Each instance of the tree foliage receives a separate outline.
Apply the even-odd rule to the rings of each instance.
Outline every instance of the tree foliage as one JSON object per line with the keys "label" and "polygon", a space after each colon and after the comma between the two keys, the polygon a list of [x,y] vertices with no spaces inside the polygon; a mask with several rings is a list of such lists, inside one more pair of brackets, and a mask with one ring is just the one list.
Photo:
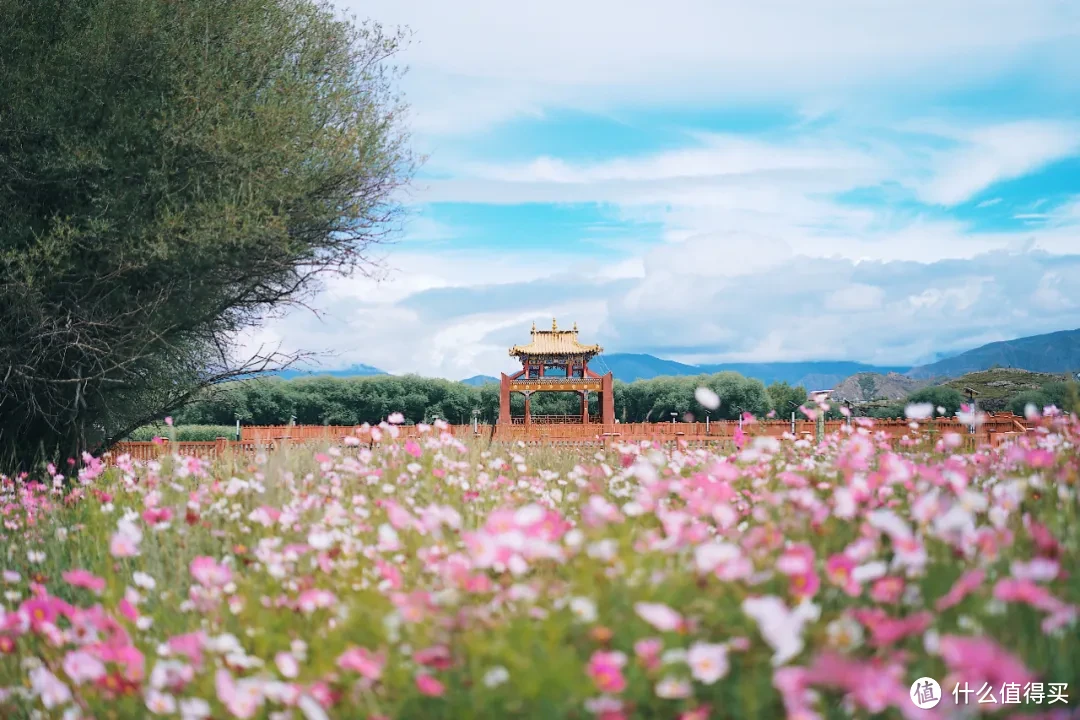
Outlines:
{"label": "tree foliage", "polygon": [[[306,0],[0,0],[0,200],[0,451],[25,456],[41,451],[69,456],[127,433],[131,428],[180,404],[207,385],[290,360],[265,350],[241,355],[230,340],[274,310],[308,299],[322,272],[372,271],[371,247],[387,235],[400,208],[394,191],[410,178],[414,163],[401,122],[402,106],[396,92],[397,69],[390,64],[404,36],[336,19],[330,6]],[[343,397],[321,412],[343,419],[350,400]]]}
{"label": "tree foliage", "polygon": [[[174,415],[178,424],[229,425],[238,419],[245,424],[267,425],[288,423],[293,416],[299,424],[343,424],[378,423],[394,412],[402,412],[408,422],[429,422],[438,417],[455,424],[471,422],[474,409],[483,423],[495,422],[499,411],[499,385],[491,384],[475,387],[456,382],[410,375],[345,378],[320,377],[285,380],[270,378],[228,383],[209,389],[196,401]],[[614,384],[615,413],[621,422],[670,421],[672,412],[677,412],[677,420],[704,419],[704,410],[694,397],[697,387],[708,386],[721,398],[720,407],[711,414],[712,419],[735,419],[744,410],[763,417],[770,409],[769,398],[762,383],[728,372],[710,376],[661,378]],[[580,394],[544,392],[531,396],[532,415],[576,415],[580,413]],[[524,397],[517,393],[511,395],[511,410],[516,416],[524,413]],[[600,410],[596,393],[590,393],[590,412],[598,415]]]}
{"label": "tree foliage", "polygon": [[799,407],[807,402],[808,394],[806,388],[800,385],[794,387],[785,381],[778,381],[769,385],[766,389],[770,401],[770,405],[781,418],[790,417],[790,412],[797,411]]}
{"label": "tree foliage", "polygon": [[[950,387],[938,385],[926,387],[911,393],[907,398],[907,403],[929,403],[934,406],[934,413],[939,416],[951,417],[955,415],[960,408],[966,401],[958,390]],[[943,408],[944,412],[937,410]]]}

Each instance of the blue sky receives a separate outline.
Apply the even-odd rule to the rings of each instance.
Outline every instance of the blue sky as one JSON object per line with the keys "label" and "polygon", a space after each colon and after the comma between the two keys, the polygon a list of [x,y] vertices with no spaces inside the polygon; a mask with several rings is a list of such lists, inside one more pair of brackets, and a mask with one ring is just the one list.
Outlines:
{"label": "blue sky", "polygon": [[478,0],[458,5],[425,0],[339,2],[341,8],[389,25],[408,25],[414,40],[400,58],[411,67],[404,83],[416,149],[429,156],[409,195],[410,215],[399,242],[383,251],[386,272],[378,279],[331,280],[314,304],[320,316],[304,311],[268,322],[249,342],[324,353],[324,368],[365,362],[388,370],[461,378],[513,369],[506,345],[526,339],[530,323],[573,322],[608,351],[646,352],[686,362],[846,359],[887,364],[914,363],[995,340],[1080,326],[1080,33],[1080,3],[1054,0],[914,0],[904,3],[868,3],[863,0],[736,2],[703,0],[512,3]]}

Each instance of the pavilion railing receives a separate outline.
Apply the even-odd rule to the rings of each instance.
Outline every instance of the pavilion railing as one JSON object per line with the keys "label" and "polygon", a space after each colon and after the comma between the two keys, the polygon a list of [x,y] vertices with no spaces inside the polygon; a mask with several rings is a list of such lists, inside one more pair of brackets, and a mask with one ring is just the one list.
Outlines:
{"label": "pavilion railing", "polygon": [[580,383],[586,380],[598,380],[598,378],[590,377],[560,377],[549,377],[529,378],[523,377],[515,379],[511,381],[511,389],[515,383],[534,383],[556,385],[565,384]]}
{"label": "pavilion railing", "polygon": [[[530,415],[530,423],[540,425],[583,424],[581,414],[545,414],[535,415]],[[513,416],[511,419],[511,424],[525,426],[525,416]],[[597,424],[601,422],[601,416],[598,414],[590,414],[589,419],[589,424]]]}

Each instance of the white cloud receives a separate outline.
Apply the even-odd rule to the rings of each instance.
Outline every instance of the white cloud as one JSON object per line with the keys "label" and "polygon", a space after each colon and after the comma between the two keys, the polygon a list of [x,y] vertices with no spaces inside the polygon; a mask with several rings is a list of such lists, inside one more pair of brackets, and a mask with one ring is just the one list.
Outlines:
{"label": "white cloud", "polygon": [[[334,354],[328,368],[357,363],[456,378],[511,369],[506,346],[525,339],[531,321],[578,322],[583,334],[616,351],[647,351],[690,361],[844,358],[893,363],[1007,337],[1080,325],[1080,284],[1065,281],[1077,274],[1080,202],[1050,210],[1032,206],[1032,232],[977,233],[961,222],[909,211],[911,197],[943,207],[963,203],[1001,180],[1019,177],[1080,149],[1078,126],[1046,120],[1015,122],[933,120],[907,124],[866,108],[965,87],[1049,52],[1062,62],[1041,69],[1064,89],[1080,87],[1074,72],[1080,7],[1059,1],[988,0],[974,14],[967,0],[915,0],[907,3],[675,0],[660,7],[650,0],[520,3],[479,0],[453,6],[433,0],[373,0],[355,8],[380,22],[412,24],[418,42],[402,58],[415,68],[406,85],[417,131],[441,178],[419,183],[413,202],[527,203],[602,203],[614,205],[629,228],[610,244],[611,261],[585,264],[571,252],[514,253],[512,236],[498,253],[458,250],[462,230],[416,216],[402,244],[389,252],[387,280],[335,279],[317,301],[322,319],[303,313],[272,321],[248,340]],[[485,139],[480,131],[521,116],[541,119],[561,107],[593,112],[695,107],[730,109],[760,102],[801,109],[800,124],[768,135],[696,134],[690,147],[587,162],[547,156],[516,163],[478,163],[468,152]],[[905,202],[844,203],[839,194],[864,189],[894,194]],[[647,247],[634,223],[660,224],[664,242]]]}
{"label": "white cloud", "polygon": [[625,182],[630,183],[700,178],[713,179],[727,177],[768,176],[775,173],[844,173],[848,178],[881,173],[881,165],[866,154],[842,145],[823,141],[807,142],[769,143],[751,138],[732,135],[695,133],[700,146],[637,157],[622,158],[596,163],[574,165],[558,159],[543,157],[521,167],[479,166],[464,169],[467,174],[480,179],[520,183],[580,184],[592,185],[607,182]]}
{"label": "white cloud", "polygon": [[882,304],[886,292],[880,287],[856,283],[832,292],[825,299],[825,306],[828,310],[837,311],[848,311],[853,312],[878,309]]}
{"label": "white cloud", "polygon": [[941,154],[936,164],[933,178],[917,188],[920,199],[932,204],[953,205],[966,201],[978,192],[998,181],[1022,176],[1051,162],[1073,154],[1080,150],[1080,126],[1046,121],[1028,121],[978,128],[958,137],[962,144],[961,149]]}
{"label": "white cloud", "polygon": [[[269,323],[260,340],[281,343],[283,348],[335,353],[323,361],[326,368],[365,363],[398,373],[411,372],[454,378],[511,370],[515,363],[505,354],[508,346],[525,339],[532,321],[544,326],[554,316],[565,326],[576,320],[584,338],[600,342],[611,352],[648,352],[688,362],[850,359],[897,365],[945,351],[962,350],[991,340],[1080,326],[1080,285],[1066,281],[1080,271],[1080,256],[1049,255],[1032,247],[982,254],[966,260],[858,262],[838,257],[793,256],[779,243],[769,261],[737,268],[723,267],[730,245],[696,246],[702,240],[670,243],[647,254],[633,273],[622,273],[619,281],[597,286],[599,274],[550,275],[558,265],[548,265],[549,278],[496,285],[455,283],[455,265],[445,265],[438,291],[404,293],[388,288],[381,289],[375,304],[343,293],[321,299],[327,312],[320,322],[303,313]],[[536,265],[527,255],[498,261],[500,267]],[[474,259],[476,278],[491,273],[483,258]],[[507,274],[529,279],[525,269]],[[749,244],[766,242],[761,238],[743,238]]]}
{"label": "white cloud", "polygon": [[675,0],[659,6],[652,0],[552,0],[542,3],[508,3],[492,0],[450,4],[437,0],[342,0],[341,7],[388,24],[407,24],[416,32],[415,43],[402,58],[414,69],[408,88],[420,129],[442,132],[479,129],[517,114],[536,114],[555,106],[594,110],[620,105],[689,101],[700,103],[801,98],[810,109],[871,88],[912,89],[927,93],[988,79],[1037,50],[1064,47],[1063,76],[1072,81],[1066,61],[1080,24],[1075,5],[1054,0],[981,2],[976,13],[968,0],[919,0],[903,3],[869,3],[859,0],[740,2],[736,0]]}

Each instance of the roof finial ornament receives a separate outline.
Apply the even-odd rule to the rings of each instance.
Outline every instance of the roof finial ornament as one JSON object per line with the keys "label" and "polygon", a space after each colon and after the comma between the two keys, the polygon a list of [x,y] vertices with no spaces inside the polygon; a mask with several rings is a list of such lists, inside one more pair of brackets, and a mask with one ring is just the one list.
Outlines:
{"label": "roof finial ornament", "polygon": [[536,331],[537,332],[536,328],[536,324],[534,320],[532,324],[531,334],[535,335]]}
{"label": "roof finial ornament", "polygon": [[553,316],[552,325],[552,331],[556,331],[557,329],[556,320]]}
{"label": "roof finial ornament", "polygon": [[576,321],[573,324],[572,332],[576,333],[578,332],[578,329]]}

